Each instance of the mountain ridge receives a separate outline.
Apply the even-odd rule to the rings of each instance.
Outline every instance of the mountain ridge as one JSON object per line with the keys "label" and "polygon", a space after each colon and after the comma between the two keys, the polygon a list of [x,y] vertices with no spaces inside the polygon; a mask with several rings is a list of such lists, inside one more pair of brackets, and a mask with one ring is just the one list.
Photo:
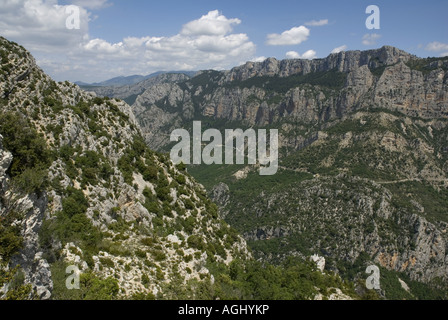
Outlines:
{"label": "mountain ridge", "polygon": [[[148,87],[146,91],[135,98],[133,106],[134,112],[142,122],[145,118],[158,117],[161,121],[157,123],[141,123],[147,142],[154,148],[159,148],[162,144],[167,145],[167,139],[155,134],[159,127],[169,126],[165,132],[165,136],[174,129],[168,122],[177,123],[192,119],[195,113],[206,118],[215,118],[252,125],[261,126],[296,118],[307,123],[317,123],[337,119],[353,111],[368,108],[385,108],[410,115],[431,118],[448,116],[444,107],[447,103],[446,88],[446,72],[448,65],[448,58],[435,58],[421,59],[392,47],[384,47],[376,50],[343,52],[331,55],[324,59],[310,60],[282,60],[268,59],[263,62],[251,63],[234,68],[229,71],[202,71],[186,82],[175,82]],[[164,102],[159,92],[170,91],[168,102]],[[164,103],[169,112],[164,112]]]}
{"label": "mountain ridge", "polygon": [[82,88],[87,89],[90,87],[118,87],[127,85],[129,86],[151,78],[153,78],[163,74],[184,74],[191,77],[198,73],[195,71],[158,71],[145,76],[141,75],[119,76],[99,82],[88,83],[81,81],[75,81],[74,83]]}

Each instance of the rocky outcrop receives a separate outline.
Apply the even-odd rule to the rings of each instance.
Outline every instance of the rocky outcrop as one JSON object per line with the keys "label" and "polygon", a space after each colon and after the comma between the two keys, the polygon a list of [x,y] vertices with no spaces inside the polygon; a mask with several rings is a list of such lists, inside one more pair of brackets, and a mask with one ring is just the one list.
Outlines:
{"label": "rocky outcrop", "polygon": [[[7,184],[7,177],[6,173],[12,163],[13,157],[11,153],[3,148],[3,144],[2,143],[3,138],[0,134],[0,193],[3,194],[6,192],[7,187],[6,182]],[[0,201],[0,210],[2,205]]]}
{"label": "rocky outcrop", "polygon": [[310,260],[316,263],[317,268],[322,272],[324,271],[325,267],[325,258],[320,256],[316,254],[310,257]]}
{"label": "rocky outcrop", "polygon": [[[265,260],[281,260],[289,256],[306,256],[308,252],[317,252],[325,258],[347,261],[354,263],[361,253],[367,253],[376,264],[388,269],[409,274],[411,279],[424,282],[429,282],[436,278],[445,279],[448,272],[448,239],[446,233],[448,224],[442,221],[430,222],[425,218],[402,209],[397,209],[393,203],[394,199],[386,188],[369,182],[346,177],[319,178],[291,185],[279,192],[267,192],[250,200],[231,197],[225,209],[229,212],[227,218],[234,225],[245,223],[244,227],[240,227],[245,238],[251,242],[259,242],[257,248],[262,247],[261,242],[282,244],[278,251],[270,246],[256,253]],[[357,185],[357,189],[350,189],[351,184]],[[332,269],[338,269],[331,263],[328,267]],[[321,261],[316,257],[315,262]]]}
{"label": "rocky outcrop", "polygon": [[222,183],[219,183],[213,187],[210,193],[212,198],[219,207],[220,209],[220,214],[222,218],[225,218],[227,212],[224,208],[229,204],[230,198],[230,192],[229,188],[227,184],[220,182]]}
{"label": "rocky outcrop", "polygon": [[400,61],[406,62],[417,57],[391,46],[385,46],[380,49],[364,51],[345,51],[331,55],[324,59],[305,60],[297,59],[284,60],[280,61],[273,58],[269,58],[262,62],[249,62],[242,66],[234,68],[230,71],[226,73],[225,81],[244,81],[254,77],[269,76],[289,77],[293,75],[300,74],[306,75],[310,73],[325,72],[332,70],[336,70],[339,72],[347,73],[356,72],[360,67],[364,66],[373,69],[392,65]]}
{"label": "rocky outcrop", "polygon": [[19,200],[16,209],[20,212],[24,213],[24,217],[20,221],[22,231],[23,243],[23,247],[17,254],[12,257],[11,262],[11,267],[19,266],[25,275],[25,283],[31,283],[38,299],[46,300],[50,298],[53,287],[50,266],[47,260],[43,258],[43,252],[39,242],[39,232],[43,223],[48,201],[46,194],[39,196],[36,194],[31,194]]}
{"label": "rocky outcrop", "polygon": [[425,75],[421,71],[413,70],[407,66],[403,60],[387,68],[379,79],[376,85],[372,100],[374,104],[385,108],[402,112],[411,116],[418,116],[426,118],[448,117],[448,99],[447,86],[448,72],[441,68],[435,69]]}

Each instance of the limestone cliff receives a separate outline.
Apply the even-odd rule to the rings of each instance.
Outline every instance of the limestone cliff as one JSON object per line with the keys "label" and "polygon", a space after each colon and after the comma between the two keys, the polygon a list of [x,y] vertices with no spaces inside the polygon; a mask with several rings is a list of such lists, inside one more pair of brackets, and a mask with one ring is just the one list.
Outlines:
{"label": "limestone cliff", "polygon": [[[149,87],[136,100],[133,107],[147,141],[152,147],[159,148],[167,144],[170,131],[181,123],[190,121],[199,115],[210,118],[243,123],[248,126],[263,126],[287,122],[309,125],[341,118],[355,111],[376,108],[382,108],[412,116],[429,119],[448,116],[448,100],[447,93],[448,59],[421,59],[395,48],[387,46],[376,50],[343,52],[331,55],[324,59],[306,60],[287,60],[279,61],[272,58],[256,63],[250,62],[229,71],[205,71],[187,81],[178,81]],[[159,119],[156,123],[149,119]]]}

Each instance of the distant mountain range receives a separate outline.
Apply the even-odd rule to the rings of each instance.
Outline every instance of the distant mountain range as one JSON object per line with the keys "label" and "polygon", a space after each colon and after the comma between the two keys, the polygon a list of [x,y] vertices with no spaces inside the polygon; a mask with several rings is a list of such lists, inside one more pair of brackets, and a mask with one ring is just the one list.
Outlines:
{"label": "distant mountain range", "polygon": [[84,82],[80,81],[75,82],[78,86],[83,87],[100,87],[117,86],[121,86],[132,85],[138,83],[142,81],[156,77],[160,75],[169,73],[172,74],[185,74],[192,78],[197,72],[195,71],[159,71],[145,76],[141,75],[121,76],[112,78],[101,82],[89,83]]}

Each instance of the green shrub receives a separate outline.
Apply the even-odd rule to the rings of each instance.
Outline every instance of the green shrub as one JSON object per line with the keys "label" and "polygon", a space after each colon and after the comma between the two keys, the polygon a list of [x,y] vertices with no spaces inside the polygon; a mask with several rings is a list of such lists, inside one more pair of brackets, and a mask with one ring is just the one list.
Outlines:
{"label": "green shrub", "polygon": [[45,139],[38,135],[37,131],[31,127],[25,118],[19,114],[10,112],[0,114],[0,134],[4,137],[3,142],[4,148],[13,154],[13,161],[8,171],[12,177],[19,175],[28,169],[43,168],[48,168],[51,161],[51,154],[46,145]]}
{"label": "green shrub", "polygon": [[6,214],[0,216],[0,261],[9,262],[10,258],[22,248],[23,243],[23,239],[20,232],[20,227],[12,223],[19,218],[18,214],[14,212],[9,212]]}
{"label": "green shrub", "polygon": [[88,207],[88,203],[82,191],[69,187],[65,196],[62,200],[62,211],[58,212],[54,219],[44,221],[39,236],[42,247],[50,247],[55,238],[63,243],[74,242],[82,246],[85,254],[90,255],[98,252],[98,247],[102,240],[103,236],[97,227],[94,227],[91,221],[86,215],[86,211]]}
{"label": "green shrub", "polygon": [[115,266],[114,261],[113,263],[112,259],[105,257],[100,257],[99,259],[102,265],[106,266],[110,268],[114,268]]}
{"label": "green shrub", "polygon": [[141,238],[140,243],[146,246],[150,246],[149,247],[153,245],[154,243],[154,242],[153,238],[149,237],[146,237],[142,239]]}
{"label": "green shrub", "polygon": [[185,199],[184,202],[186,209],[192,210],[195,209],[195,206],[193,202],[189,199]]}
{"label": "green shrub", "polygon": [[83,300],[112,300],[116,299],[119,292],[119,288],[118,281],[112,278],[101,279],[91,273],[81,274],[80,280],[80,284],[82,292],[82,296]]}
{"label": "green shrub", "polygon": [[157,197],[162,201],[166,201],[170,202],[173,200],[170,194],[170,190],[169,187],[166,186],[160,187],[159,186],[155,188],[156,194],[157,192]]}
{"label": "green shrub", "polygon": [[142,173],[143,177],[146,181],[152,182],[156,182],[158,177],[158,170],[156,167],[152,166],[146,166],[143,170],[139,171]]}
{"label": "green shrub", "polygon": [[149,285],[150,283],[150,279],[147,274],[143,274],[141,278],[142,283],[145,287]]}
{"label": "green shrub", "polygon": [[196,235],[191,235],[187,240],[188,245],[193,248],[200,250],[204,250],[205,249],[205,245],[200,237]]}
{"label": "green shrub", "polygon": [[143,258],[147,258],[145,257],[147,256],[145,251],[141,250],[136,250],[135,253],[136,256],[143,259]]}
{"label": "green shrub", "polygon": [[154,250],[151,252],[156,262],[157,261],[162,261],[166,259],[166,255],[163,251],[159,250]]}
{"label": "green shrub", "polygon": [[70,218],[76,215],[85,213],[88,207],[88,202],[82,191],[71,187],[67,188],[68,197],[62,199],[63,214]]}
{"label": "green shrub", "polygon": [[176,181],[181,185],[185,184],[186,183],[186,179],[184,175],[176,175]]}
{"label": "green shrub", "polygon": [[193,233],[195,227],[196,219],[193,217],[191,216],[184,220],[183,218],[181,221],[182,224],[186,233],[189,234]]}

